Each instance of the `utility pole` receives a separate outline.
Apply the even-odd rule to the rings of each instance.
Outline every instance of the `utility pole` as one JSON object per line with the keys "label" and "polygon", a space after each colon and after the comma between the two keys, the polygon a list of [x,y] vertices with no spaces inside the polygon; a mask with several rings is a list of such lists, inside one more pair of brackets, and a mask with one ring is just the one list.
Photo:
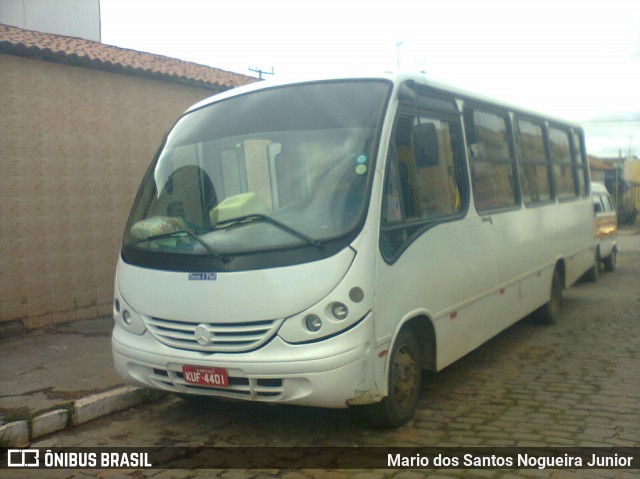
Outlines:
{"label": "utility pole", "polygon": [[400,67],[400,48],[404,43],[404,41],[401,41],[396,43],[397,53],[397,64],[398,70]]}
{"label": "utility pole", "polygon": [[257,68],[253,68],[249,67],[250,72],[251,71],[259,74],[259,80],[262,80],[263,78],[263,74],[266,75],[274,75],[274,71],[273,67],[272,67],[270,72],[262,70],[263,69]]}

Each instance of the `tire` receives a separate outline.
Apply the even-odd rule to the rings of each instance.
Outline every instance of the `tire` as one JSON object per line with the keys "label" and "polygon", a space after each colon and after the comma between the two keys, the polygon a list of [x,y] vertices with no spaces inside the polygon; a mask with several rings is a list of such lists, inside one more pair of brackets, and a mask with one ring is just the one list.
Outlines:
{"label": "tire", "polygon": [[383,427],[400,427],[413,417],[419,400],[422,386],[421,355],[420,345],[411,328],[405,327],[399,333],[390,356],[388,384],[388,395],[379,403],[368,406],[364,406],[370,423]]}
{"label": "tire", "polygon": [[614,248],[610,255],[603,260],[604,265],[604,269],[608,272],[612,272],[616,270],[617,256],[617,252]]}
{"label": "tire", "polygon": [[562,277],[560,271],[556,268],[553,273],[551,286],[550,297],[549,301],[539,310],[539,323],[547,325],[551,325],[556,323],[560,317],[562,306],[562,298],[563,292]]}
{"label": "tire", "polygon": [[594,264],[591,269],[587,271],[585,275],[585,279],[590,282],[596,282],[599,277],[602,259],[601,260],[600,251],[597,247],[595,255]]}

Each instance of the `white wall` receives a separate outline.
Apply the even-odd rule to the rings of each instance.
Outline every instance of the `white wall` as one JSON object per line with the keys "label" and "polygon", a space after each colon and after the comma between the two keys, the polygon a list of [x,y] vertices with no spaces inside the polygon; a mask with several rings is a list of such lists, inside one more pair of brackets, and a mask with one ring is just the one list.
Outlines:
{"label": "white wall", "polygon": [[0,0],[0,23],[42,32],[77,37],[99,42],[101,41],[100,18],[100,0]]}

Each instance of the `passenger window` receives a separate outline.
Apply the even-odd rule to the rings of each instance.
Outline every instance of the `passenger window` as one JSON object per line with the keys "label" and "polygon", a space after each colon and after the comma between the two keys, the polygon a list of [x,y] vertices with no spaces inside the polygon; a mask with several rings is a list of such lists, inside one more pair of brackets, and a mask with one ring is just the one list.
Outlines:
{"label": "passenger window", "polygon": [[578,190],[580,194],[585,195],[588,193],[588,185],[589,181],[588,170],[588,165],[582,148],[579,134],[573,132],[572,136],[573,140],[572,149],[573,159],[577,169]]}
{"label": "passenger window", "polygon": [[593,198],[594,207],[594,211],[596,214],[601,213],[604,211],[604,206],[602,200],[602,196],[600,195],[594,195]]}
{"label": "passenger window", "polygon": [[609,195],[604,195],[602,199],[603,200],[604,208],[605,212],[610,213],[614,212],[615,210],[612,203],[611,199]]}
{"label": "passenger window", "polygon": [[560,199],[566,199],[575,198],[577,195],[572,158],[569,140],[569,136],[567,132],[558,128],[551,127],[549,130],[549,137],[553,177],[556,195]]}
{"label": "passenger window", "polygon": [[400,116],[397,121],[394,140],[390,151],[381,239],[383,255],[391,257],[408,241],[432,222],[458,214],[463,211],[466,173],[459,122],[452,118],[440,117],[435,114],[423,114],[416,116]]}
{"label": "passenger window", "polygon": [[516,125],[516,141],[518,158],[521,166],[520,174],[523,200],[528,205],[548,201],[551,199],[551,190],[549,180],[549,165],[546,157],[542,125],[530,121],[522,120],[517,120]]}
{"label": "passenger window", "polygon": [[506,116],[482,111],[467,109],[465,113],[465,126],[470,152],[474,196],[476,207],[479,211],[512,206],[518,203],[514,171],[515,161],[511,154]]}
{"label": "passenger window", "polygon": [[418,192],[419,206],[418,210],[423,218],[435,218],[449,215],[459,212],[461,208],[460,186],[456,176],[456,164],[455,157],[456,145],[459,141],[454,132],[458,128],[447,121],[421,116],[419,124],[414,127],[413,141],[416,160],[416,180]]}

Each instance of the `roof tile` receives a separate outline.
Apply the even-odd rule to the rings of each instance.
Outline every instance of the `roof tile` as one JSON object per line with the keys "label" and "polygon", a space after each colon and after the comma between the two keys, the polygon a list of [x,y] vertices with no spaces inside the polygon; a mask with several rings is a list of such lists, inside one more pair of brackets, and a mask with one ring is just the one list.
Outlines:
{"label": "roof tile", "polygon": [[255,82],[256,78],[178,59],[109,45],[79,38],[38,32],[0,24],[0,53],[7,53],[21,56],[42,58],[47,60],[105,69],[112,71],[131,72],[158,77],[166,80],[184,82],[227,89]]}

